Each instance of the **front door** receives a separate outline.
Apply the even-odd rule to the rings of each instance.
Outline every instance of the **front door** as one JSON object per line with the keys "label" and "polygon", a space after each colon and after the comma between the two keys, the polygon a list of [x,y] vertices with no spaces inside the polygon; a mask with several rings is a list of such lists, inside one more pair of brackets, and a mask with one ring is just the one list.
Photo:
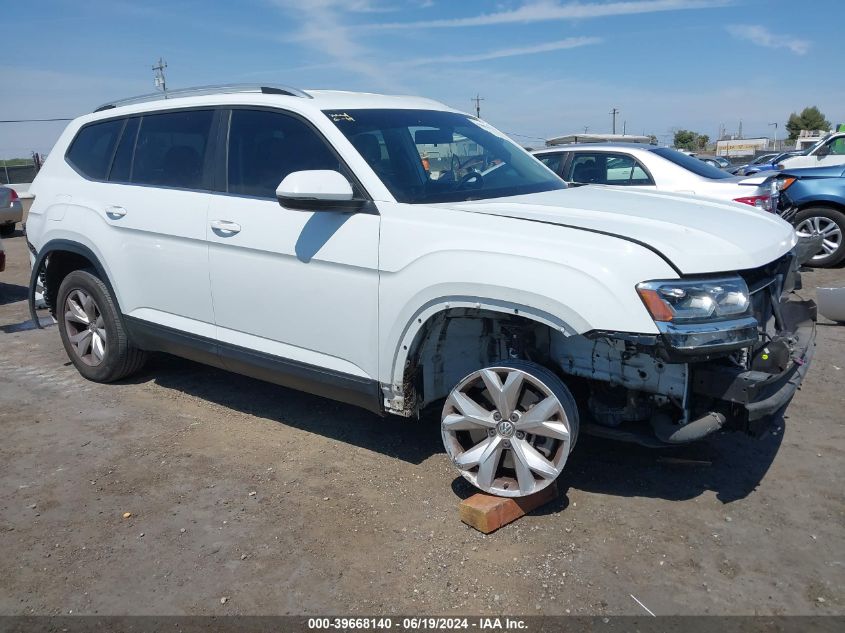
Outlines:
{"label": "front door", "polygon": [[[324,169],[346,173],[341,161],[318,132],[299,116],[277,110],[233,109],[230,114],[225,191],[212,197],[207,234],[210,251],[210,275],[217,335],[223,360],[230,368],[248,372],[242,363],[260,364],[272,373],[275,362],[280,370],[311,376],[321,373],[328,381],[353,379],[369,381],[377,376],[377,338],[379,216],[371,213],[313,212],[282,208],[274,193],[282,178],[294,171]],[[314,391],[294,378],[275,381]],[[343,401],[350,398],[332,394]],[[256,375],[274,380],[273,376]]]}

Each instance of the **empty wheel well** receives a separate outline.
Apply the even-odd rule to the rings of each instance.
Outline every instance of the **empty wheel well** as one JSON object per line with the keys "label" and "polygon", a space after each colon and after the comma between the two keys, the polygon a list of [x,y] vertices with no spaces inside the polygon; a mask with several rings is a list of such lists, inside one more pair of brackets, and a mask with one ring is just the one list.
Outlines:
{"label": "empty wheel well", "polygon": [[446,397],[455,384],[471,372],[499,361],[511,359],[527,359],[551,368],[550,357],[551,327],[528,318],[487,309],[455,308],[439,312],[428,319],[415,337],[408,354],[403,378],[405,410],[413,411]]}
{"label": "empty wheel well", "polygon": [[44,295],[45,301],[52,314],[56,317],[56,306],[59,287],[66,276],[73,271],[88,268],[95,268],[94,262],[80,254],[68,251],[57,250],[49,253],[44,267],[41,273],[41,278],[44,288]]}

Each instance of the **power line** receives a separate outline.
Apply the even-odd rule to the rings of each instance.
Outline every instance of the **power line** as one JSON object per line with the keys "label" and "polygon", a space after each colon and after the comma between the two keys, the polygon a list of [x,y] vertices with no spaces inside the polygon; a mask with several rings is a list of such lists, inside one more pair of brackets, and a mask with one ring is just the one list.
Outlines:
{"label": "power line", "polygon": [[0,120],[0,123],[17,123],[40,122],[47,122],[68,121],[72,121],[74,118],[46,118],[44,119],[31,119],[9,120]]}

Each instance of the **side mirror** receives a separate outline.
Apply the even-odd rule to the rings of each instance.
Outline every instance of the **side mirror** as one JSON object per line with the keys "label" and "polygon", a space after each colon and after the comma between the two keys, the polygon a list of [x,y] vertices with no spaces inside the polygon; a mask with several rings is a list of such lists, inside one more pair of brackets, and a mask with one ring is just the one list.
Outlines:
{"label": "side mirror", "polygon": [[359,211],[368,201],[360,199],[355,199],[351,183],[343,175],[336,171],[328,170],[309,170],[293,172],[286,176],[276,189],[277,198],[281,206],[292,209],[314,211],[331,211],[354,212]]}
{"label": "side mirror", "polygon": [[823,145],[817,150],[816,154],[818,158],[822,158],[830,155],[831,151],[831,147],[830,143]]}

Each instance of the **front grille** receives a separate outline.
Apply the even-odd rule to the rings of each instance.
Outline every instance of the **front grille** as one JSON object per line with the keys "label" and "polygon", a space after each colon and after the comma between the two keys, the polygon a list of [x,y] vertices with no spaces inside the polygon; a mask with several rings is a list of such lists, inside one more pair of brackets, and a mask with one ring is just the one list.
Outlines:
{"label": "front grille", "polygon": [[794,288],[797,276],[797,269],[794,252],[790,252],[764,266],[739,272],[740,276],[744,279],[749,289],[752,314],[758,322],[760,331],[764,338],[771,338],[777,335],[779,329],[777,316],[783,295]]}

